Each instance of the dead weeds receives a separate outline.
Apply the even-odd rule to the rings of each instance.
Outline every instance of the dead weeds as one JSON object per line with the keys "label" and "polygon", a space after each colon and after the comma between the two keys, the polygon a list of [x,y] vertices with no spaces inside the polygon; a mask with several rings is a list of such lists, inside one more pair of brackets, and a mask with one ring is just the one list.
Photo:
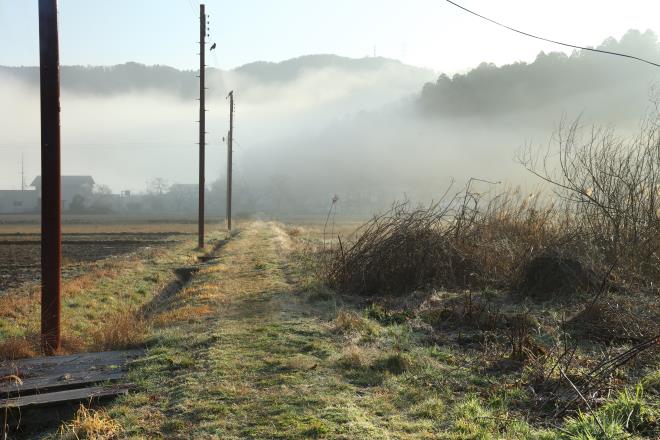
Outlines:
{"label": "dead weeds", "polygon": [[119,311],[110,316],[99,328],[91,332],[91,348],[96,351],[116,350],[134,348],[143,346],[148,330],[148,323],[138,312],[129,310],[130,311]]}
{"label": "dead weeds", "polygon": [[123,430],[120,424],[109,416],[105,410],[101,409],[90,409],[81,404],[72,421],[63,424],[60,428],[58,433],[61,439],[68,440],[78,440],[82,439],[99,440],[112,440],[120,438]]}

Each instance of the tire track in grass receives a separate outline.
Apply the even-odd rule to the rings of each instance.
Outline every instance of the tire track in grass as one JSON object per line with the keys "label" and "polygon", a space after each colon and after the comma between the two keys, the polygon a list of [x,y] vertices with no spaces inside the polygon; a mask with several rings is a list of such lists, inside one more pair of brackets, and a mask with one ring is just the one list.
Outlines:
{"label": "tire track in grass", "polygon": [[129,436],[181,438],[312,438],[320,436],[386,438],[386,433],[372,424],[370,417],[360,406],[360,394],[335,371],[333,357],[337,349],[325,324],[317,317],[289,281],[286,258],[278,238],[279,232],[274,224],[255,222],[245,227],[241,234],[222,249],[217,263],[200,268],[186,288],[179,292],[168,310],[206,307],[209,313],[186,317],[186,321],[177,320],[154,330],[151,348],[146,357],[135,363],[131,376],[139,386],[138,392],[116,403],[110,412],[122,425]]}

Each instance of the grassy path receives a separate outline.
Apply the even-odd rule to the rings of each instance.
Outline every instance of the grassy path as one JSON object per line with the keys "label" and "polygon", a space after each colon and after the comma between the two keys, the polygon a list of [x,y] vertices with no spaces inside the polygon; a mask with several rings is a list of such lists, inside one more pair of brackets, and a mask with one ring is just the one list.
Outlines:
{"label": "grassy path", "polygon": [[369,420],[372,416],[361,409],[360,400],[365,398],[335,370],[332,358],[338,350],[326,321],[332,311],[326,304],[317,306],[307,300],[290,281],[292,277],[285,256],[286,236],[272,224],[256,223],[246,228],[220,252],[220,262],[200,269],[190,284],[159,311],[156,321],[160,323],[154,334],[150,354],[134,367],[133,378],[142,390],[111,408],[111,415],[123,425],[128,436],[142,437],[221,438],[307,438],[343,435],[349,439],[366,435],[373,438],[388,436]]}
{"label": "grassy path", "polygon": [[[300,273],[289,254],[290,238],[274,224],[257,222],[245,226],[239,235],[217,252],[219,260],[201,266],[189,285],[160,304],[154,312],[152,333],[147,355],[132,367],[131,378],[137,385],[137,392],[116,402],[108,408],[108,416],[122,427],[121,438],[344,438],[348,439],[407,438],[555,438],[548,433],[532,431],[525,422],[503,424],[468,393],[472,386],[483,386],[483,380],[470,375],[469,369],[453,360],[451,353],[441,352],[436,348],[418,348],[407,326],[382,326],[357,314],[338,313],[336,298],[331,294],[304,291],[296,281]],[[462,384],[454,392],[452,381]]]}
{"label": "grassy path", "polygon": [[[327,330],[312,309],[296,293],[295,287],[290,283],[281,241],[285,239],[273,225],[256,223],[246,228],[220,252],[220,262],[200,269],[189,285],[160,310],[156,320],[159,324],[149,354],[134,370],[134,375],[142,390],[113,408],[111,413],[126,428],[129,435],[149,437],[218,438],[312,437],[327,434],[328,428],[320,416],[344,420],[354,405],[337,395],[350,390],[324,366],[332,347],[324,349],[324,334]],[[327,394],[333,402],[325,402]]]}

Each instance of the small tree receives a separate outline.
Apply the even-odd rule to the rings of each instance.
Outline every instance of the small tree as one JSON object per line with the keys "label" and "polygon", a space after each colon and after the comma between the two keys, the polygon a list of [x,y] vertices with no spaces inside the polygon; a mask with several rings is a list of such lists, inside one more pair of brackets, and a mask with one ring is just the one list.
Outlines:
{"label": "small tree", "polygon": [[69,206],[69,211],[72,213],[81,213],[85,212],[86,208],[85,204],[86,200],[85,199],[82,195],[78,194],[75,194]]}
{"label": "small tree", "polygon": [[149,194],[156,195],[160,196],[167,192],[170,185],[166,180],[160,177],[156,177],[147,183],[147,191]]}
{"label": "small tree", "polygon": [[581,127],[579,119],[570,124],[561,123],[556,138],[558,156],[552,156],[552,145],[542,154],[535,154],[528,149],[518,160],[531,172],[553,186],[557,195],[564,201],[583,227],[583,232],[600,251],[608,264],[622,265],[629,271],[651,275],[651,280],[656,279],[660,270],[660,137],[660,113],[653,111],[642,125],[638,135],[631,139],[620,138],[610,129],[595,127],[585,129]]}

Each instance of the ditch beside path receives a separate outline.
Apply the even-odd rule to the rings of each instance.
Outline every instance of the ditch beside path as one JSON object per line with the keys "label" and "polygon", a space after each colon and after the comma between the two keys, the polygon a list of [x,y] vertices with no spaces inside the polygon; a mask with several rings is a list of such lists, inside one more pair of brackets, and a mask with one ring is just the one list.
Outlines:
{"label": "ditch beside path", "polygon": [[369,391],[351,384],[335,367],[336,355],[341,349],[326,322],[336,313],[333,306],[324,302],[314,303],[294,285],[296,269],[288,259],[289,237],[276,224],[256,222],[245,226],[240,234],[218,252],[219,259],[199,270],[186,288],[177,294],[155,319],[156,327],[148,354],[133,366],[131,379],[138,384],[139,391],[108,408],[110,413],[123,427],[127,436],[179,438],[308,438],[312,437],[387,438],[386,420],[378,415],[366,395]]}
{"label": "ditch beside path", "polygon": [[133,363],[128,379],[137,385],[136,393],[121,398],[107,408],[108,423],[120,424],[123,438],[266,439],[534,439],[555,440],[566,438],[561,431],[531,425],[525,415],[515,411],[525,393],[519,390],[519,377],[514,373],[510,376],[484,371],[483,353],[434,343],[427,332],[407,323],[385,322],[371,316],[351,298],[343,297],[315,283],[305,247],[314,233],[297,228],[287,232],[275,223],[254,222],[243,225],[239,234],[211,253],[215,257],[197,265],[189,282],[156,306],[150,319],[152,327],[146,356]]}

